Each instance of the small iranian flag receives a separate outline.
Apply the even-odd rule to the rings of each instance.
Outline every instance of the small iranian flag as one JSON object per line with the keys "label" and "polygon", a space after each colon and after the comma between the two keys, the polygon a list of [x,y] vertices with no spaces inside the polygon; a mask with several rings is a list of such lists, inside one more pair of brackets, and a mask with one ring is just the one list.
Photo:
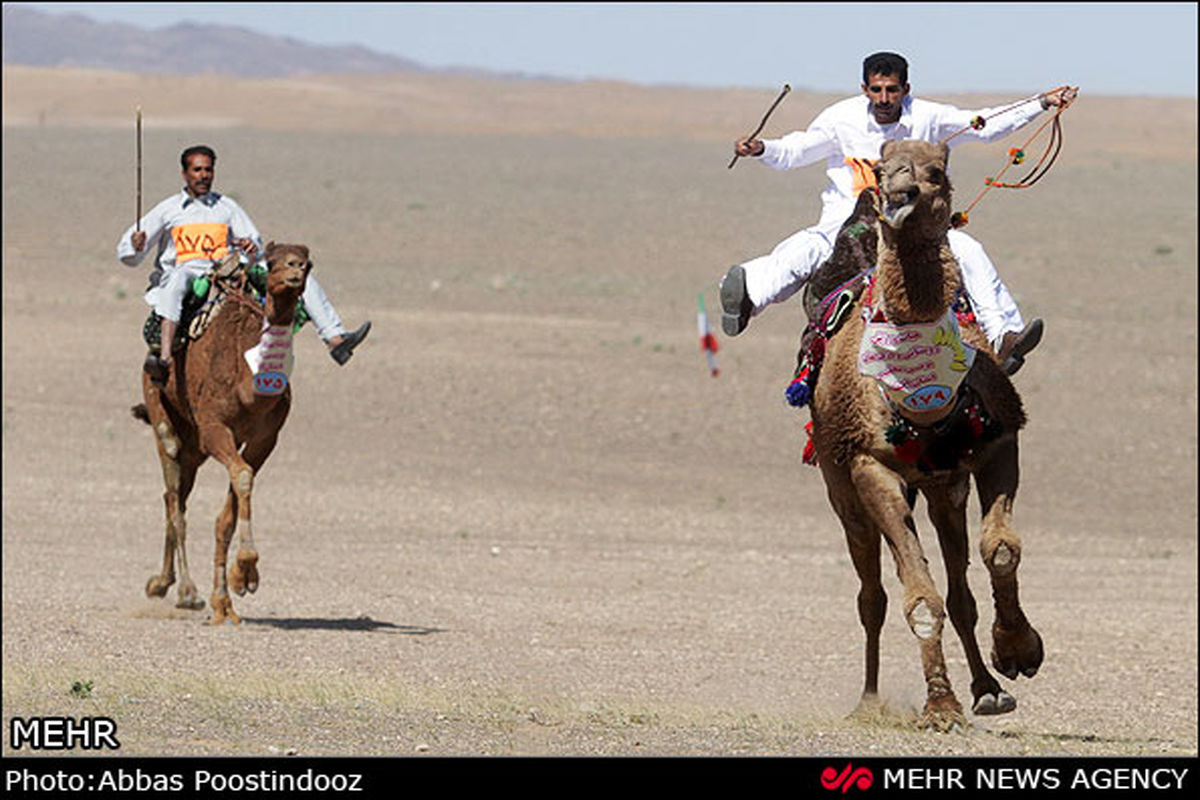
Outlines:
{"label": "small iranian flag", "polygon": [[719,376],[719,369],[716,363],[715,355],[720,347],[708,324],[704,295],[699,294],[698,327],[701,349],[705,354],[710,374],[714,377]]}

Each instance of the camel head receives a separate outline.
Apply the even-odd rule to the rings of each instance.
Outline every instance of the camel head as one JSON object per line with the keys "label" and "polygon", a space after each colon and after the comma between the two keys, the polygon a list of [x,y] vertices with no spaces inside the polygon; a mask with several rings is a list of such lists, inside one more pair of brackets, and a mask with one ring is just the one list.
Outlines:
{"label": "camel head", "polygon": [[271,242],[267,245],[264,256],[268,269],[266,289],[269,296],[284,295],[293,295],[297,297],[303,292],[308,274],[312,267],[308,248],[301,244],[278,244]]}
{"label": "camel head", "polygon": [[922,238],[940,237],[948,230],[951,213],[951,187],[947,174],[949,148],[944,144],[913,140],[888,140],[883,146],[880,160],[875,169],[879,188],[880,218],[893,232],[905,228],[906,234],[914,233]]}
{"label": "camel head", "polygon": [[271,241],[265,249],[264,257],[268,270],[266,281],[267,307],[267,317],[273,324],[284,319],[290,321],[295,311],[296,304],[304,290],[308,274],[312,267],[308,248],[301,244],[277,244]]}

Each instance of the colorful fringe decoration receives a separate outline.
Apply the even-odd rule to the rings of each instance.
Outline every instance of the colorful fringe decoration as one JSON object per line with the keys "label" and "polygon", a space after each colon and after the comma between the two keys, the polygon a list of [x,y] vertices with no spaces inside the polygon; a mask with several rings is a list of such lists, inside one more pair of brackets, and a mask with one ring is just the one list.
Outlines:
{"label": "colorful fringe decoration", "polygon": [[812,388],[809,384],[810,370],[808,366],[804,366],[785,390],[785,396],[789,404],[798,408],[802,407],[810,401],[812,396]]}
{"label": "colorful fringe decoration", "polygon": [[813,466],[818,466],[818,460],[812,434],[813,430],[813,423],[811,420],[805,425],[804,429],[807,435],[807,441],[802,456],[803,463]]}
{"label": "colorful fringe decoration", "polygon": [[970,457],[979,446],[995,440],[1004,432],[1002,426],[993,420],[978,400],[961,404],[947,419],[935,424],[932,428],[917,428],[897,413],[894,413],[892,423],[885,429],[885,440],[892,445],[897,458],[907,463],[914,464],[924,473],[953,469],[961,459]]}

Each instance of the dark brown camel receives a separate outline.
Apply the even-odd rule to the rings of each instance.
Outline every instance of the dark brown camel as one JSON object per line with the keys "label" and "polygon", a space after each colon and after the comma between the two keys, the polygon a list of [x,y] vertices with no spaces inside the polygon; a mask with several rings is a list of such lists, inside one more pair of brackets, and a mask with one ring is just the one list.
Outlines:
{"label": "dark brown camel", "polygon": [[[267,276],[265,308],[233,290],[202,335],[190,343],[184,355],[177,354],[167,383],[160,388],[143,374],[144,405],[134,407],[134,414],[152,426],[165,484],[166,532],[162,571],[147,582],[146,595],[163,597],[175,580],[176,559],[180,571],[177,607],[197,609],[204,607],[189,573],[186,555],[186,503],[200,465],[210,456],[223,463],[230,476],[227,500],[217,520],[213,594],[210,599],[213,625],[241,621],[232,606],[229,589],[240,595],[257,590],[259,579],[251,523],[251,493],[255,477],[272,451],[289,411],[292,396],[285,375],[291,364],[272,370],[290,358],[291,330],[297,305],[312,266],[306,246],[270,243],[266,249]],[[227,551],[236,528],[239,544],[234,565],[226,578]],[[263,354],[265,348],[271,348],[259,361],[257,379],[248,362],[247,351]]]}
{"label": "dark brown camel", "polygon": [[[915,141],[889,141],[877,170],[878,262],[874,284],[861,296],[843,326],[829,339],[812,400],[813,442],[832,506],[841,521],[861,586],[857,605],[866,636],[865,686],[858,711],[869,712],[878,704],[879,638],[887,602],[880,578],[881,540],[891,550],[904,591],[903,613],[920,646],[928,699],[918,724],[944,731],[966,722],[947,675],[941,637],[946,610],[967,654],[975,714],[1005,713],[1017,704],[988,671],[975,638],[976,605],[967,583],[968,545],[966,510],[970,479],[974,477],[984,519],[979,551],[990,574],[995,604],[992,663],[1005,677],[1034,676],[1043,658],[1041,638],[1028,622],[1018,602],[1017,573],[1022,543],[1009,523],[1018,482],[1018,432],[1025,420],[1020,399],[977,326],[969,318],[959,323],[949,310],[960,283],[958,267],[948,245],[951,187],[946,175],[948,150],[944,145]],[[948,573],[947,601],[938,594],[916,532],[908,493],[916,489],[925,497]]]}

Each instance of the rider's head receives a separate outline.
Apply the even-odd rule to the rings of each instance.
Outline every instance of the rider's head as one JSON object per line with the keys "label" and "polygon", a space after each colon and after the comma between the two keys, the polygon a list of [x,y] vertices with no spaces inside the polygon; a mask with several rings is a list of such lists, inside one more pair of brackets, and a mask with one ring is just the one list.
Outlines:
{"label": "rider's head", "polygon": [[862,91],[870,102],[872,112],[877,123],[882,125],[894,123],[900,119],[903,101],[909,91],[907,61],[899,54],[888,52],[879,52],[866,57],[863,62],[862,75]]}
{"label": "rider's head", "polygon": [[183,177],[188,193],[195,197],[203,196],[210,191],[213,178],[216,155],[212,148],[205,145],[195,145],[184,150],[180,159]]}

